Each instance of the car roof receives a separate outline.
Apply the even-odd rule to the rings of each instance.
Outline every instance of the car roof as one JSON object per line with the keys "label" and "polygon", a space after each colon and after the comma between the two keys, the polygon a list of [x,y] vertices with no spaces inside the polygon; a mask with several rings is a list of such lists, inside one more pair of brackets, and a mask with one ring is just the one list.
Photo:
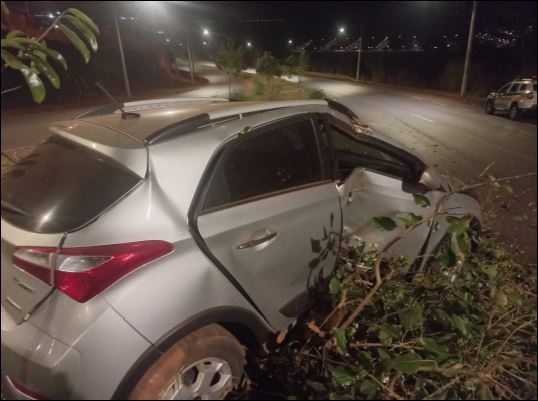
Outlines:
{"label": "car roof", "polygon": [[179,131],[190,132],[206,125],[229,118],[240,117],[245,114],[252,114],[282,108],[297,106],[328,105],[326,101],[322,100],[281,101],[275,102],[229,102],[225,99],[186,98],[184,99],[157,99],[146,101],[126,103],[124,107],[125,112],[139,114],[139,117],[122,119],[120,109],[109,113],[107,108],[101,115],[97,110],[77,116],[74,120],[107,127],[115,131],[121,132],[140,142],[154,142],[159,136],[166,135],[165,130],[173,130],[176,135],[180,133]]}

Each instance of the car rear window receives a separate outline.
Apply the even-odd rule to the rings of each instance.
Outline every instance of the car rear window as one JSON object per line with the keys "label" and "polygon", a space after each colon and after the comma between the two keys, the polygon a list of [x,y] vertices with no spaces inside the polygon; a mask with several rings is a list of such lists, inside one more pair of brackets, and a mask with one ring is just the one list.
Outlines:
{"label": "car rear window", "polygon": [[109,157],[59,136],[55,135],[48,139],[26,158],[16,164],[6,173],[1,182],[2,204],[2,217],[11,224],[28,231],[40,233],[57,233],[75,230],[93,219],[124,195],[140,181],[140,177]]}

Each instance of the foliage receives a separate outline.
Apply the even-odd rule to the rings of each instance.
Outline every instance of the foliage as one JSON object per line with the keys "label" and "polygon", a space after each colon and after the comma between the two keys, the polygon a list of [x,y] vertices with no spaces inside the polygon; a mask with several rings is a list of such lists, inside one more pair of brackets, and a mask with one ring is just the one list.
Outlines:
{"label": "foliage", "polygon": [[[59,66],[63,69],[67,70],[67,63],[63,56],[55,50],[48,47],[45,38],[51,30],[55,29],[63,33],[80,53],[87,64],[91,56],[90,48],[95,53],[98,48],[96,37],[99,33],[99,29],[87,15],[75,8],[68,8],[55,19],[39,38],[34,38],[19,30],[14,30],[7,33],[5,38],[1,39],[1,55],[6,67],[20,71],[23,76],[35,102],[40,103],[45,99],[46,91],[41,76],[45,76],[52,86],[56,89],[60,89],[60,79],[55,69]],[[2,2],[2,14],[10,14],[4,2]],[[13,90],[10,89],[1,93],[6,93]],[[48,62],[52,59],[53,65]]]}
{"label": "foliage", "polygon": [[324,91],[320,89],[314,89],[310,91],[309,96],[310,99],[322,99],[326,97],[326,95]]}
{"label": "foliage", "polygon": [[244,91],[242,90],[235,90],[230,93],[229,98],[230,101],[242,101],[246,100],[246,95]]}
{"label": "foliage", "polygon": [[271,92],[273,87],[272,84],[274,75],[280,77],[282,73],[282,69],[278,61],[270,52],[266,51],[257,59],[256,68],[256,72],[264,76],[269,85]]}
{"label": "foliage", "polygon": [[224,72],[228,75],[228,85],[229,99],[231,96],[231,75],[238,76],[246,67],[243,50],[240,46],[236,46],[232,40],[227,41],[222,43],[218,49],[215,58],[215,63],[218,69]]}
{"label": "foliage", "polygon": [[[285,342],[278,342],[269,356],[258,357],[251,375],[254,385],[249,395],[275,397],[275,388],[280,390],[279,398],[326,399],[536,399],[536,336],[536,269],[516,262],[510,253],[500,247],[498,239],[490,232],[476,233],[468,216],[450,216],[442,211],[443,198],[435,205],[426,204],[422,196],[416,195],[415,202],[433,212],[424,217],[408,212],[397,213],[396,218],[404,223],[405,228],[381,251],[357,239],[339,252],[338,262],[329,283],[322,281],[315,298],[318,302],[308,316],[287,335]],[[449,225],[446,239],[427,265],[427,271],[411,273],[401,268],[407,263],[401,258],[388,258],[383,255],[396,241],[419,225],[432,221],[434,217],[445,218]],[[389,216],[377,216],[378,228],[385,231],[397,229],[396,223]],[[467,190],[488,183],[484,172],[478,180],[462,186],[459,190]],[[511,192],[511,188],[500,190],[502,180],[491,177],[492,190]],[[321,244],[311,239],[312,251],[318,255],[324,250]],[[471,252],[472,243],[476,244],[477,252]]]}
{"label": "foliage", "polygon": [[265,92],[266,88],[266,84],[264,80],[257,74],[253,76],[252,80],[255,86],[255,94],[258,95],[263,95]]}
{"label": "foliage", "polygon": [[300,86],[301,80],[300,82],[301,77],[308,68],[309,62],[308,56],[305,51],[300,51],[302,52],[295,53],[289,56],[285,61],[283,67],[284,74],[288,76],[297,75],[298,79],[298,85]]}

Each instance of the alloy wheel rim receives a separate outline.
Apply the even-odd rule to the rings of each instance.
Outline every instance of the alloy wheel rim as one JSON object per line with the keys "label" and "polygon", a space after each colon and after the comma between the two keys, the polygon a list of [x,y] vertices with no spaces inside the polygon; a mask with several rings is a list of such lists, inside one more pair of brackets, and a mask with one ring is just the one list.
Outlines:
{"label": "alloy wheel rim", "polygon": [[168,386],[159,398],[167,400],[183,400],[190,399],[213,400],[221,399],[233,388],[232,374],[230,366],[224,359],[210,357],[202,359],[193,363],[180,371],[173,377]]}

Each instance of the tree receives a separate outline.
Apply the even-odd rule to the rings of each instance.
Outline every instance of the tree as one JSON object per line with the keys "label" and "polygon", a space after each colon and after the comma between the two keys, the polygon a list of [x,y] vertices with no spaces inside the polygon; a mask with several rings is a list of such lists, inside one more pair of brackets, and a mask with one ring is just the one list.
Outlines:
{"label": "tree", "polygon": [[256,72],[264,76],[269,85],[272,93],[272,87],[273,77],[276,76],[280,77],[282,73],[282,68],[277,60],[270,52],[266,51],[258,59],[256,65]]}
{"label": "tree", "polygon": [[230,39],[226,42],[221,43],[216,55],[215,60],[216,67],[228,75],[228,97],[230,97],[231,91],[231,75],[237,76],[242,70],[246,68],[243,51],[241,47],[236,45]]}
{"label": "tree", "polygon": [[[91,53],[88,47],[95,53],[98,48],[96,37],[99,33],[99,29],[96,25],[86,14],[75,8],[68,8],[55,19],[39,38],[29,37],[25,32],[18,30],[13,30],[7,33],[5,38],[1,39],[1,57],[4,63],[2,69],[7,67],[20,71],[25,80],[35,102],[40,104],[45,99],[46,89],[40,76],[44,75],[55,89],[60,89],[60,79],[57,73],[48,60],[52,60],[55,65],[67,69],[66,59],[57,51],[48,47],[45,38],[53,29],[62,32],[76,49],[80,52],[86,63],[90,60]],[[1,4],[2,14],[8,15],[9,11],[3,0]],[[19,88],[11,88],[1,92],[5,94]],[[13,52],[7,49],[14,49]]]}
{"label": "tree", "polygon": [[309,61],[308,56],[304,51],[300,51],[299,53],[295,53],[289,56],[285,61],[286,75],[290,76],[293,75],[297,75],[298,79],[298,85],[300,88],[300,81],[301,77],[308,68]]}

